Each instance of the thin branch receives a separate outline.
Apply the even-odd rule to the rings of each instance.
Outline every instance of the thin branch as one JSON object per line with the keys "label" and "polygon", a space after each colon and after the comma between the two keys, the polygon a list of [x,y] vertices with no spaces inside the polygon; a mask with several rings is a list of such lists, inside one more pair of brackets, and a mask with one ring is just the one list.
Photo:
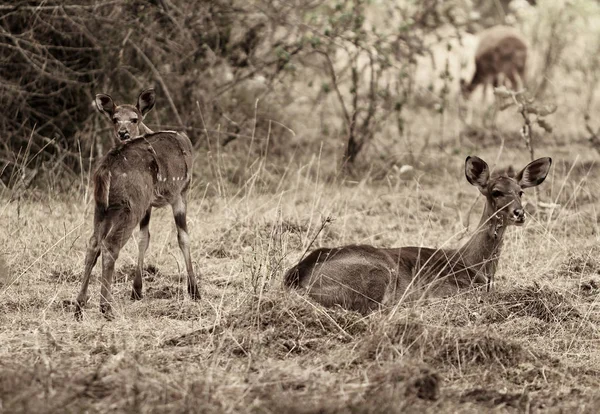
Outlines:
{"label": "thin branch", "polygon": [[46,5],[48,6],[41,5],[37,6],[13,5],[0,5],[0,11],[6,12],[17,11],[30,11],[34,12],[43,11],[71,10],[95,10],[101,7],[103,7],[123,3],[119,0],[113,0],[102,3],[98,3],[93,5]]}
{"label": "thin branch", "polygon": [[328,53],[324,51],[317,51],[321,54],[325,56],[327,65],[333,85],[333,87],[338,97],[343,113],[345,119],[349,129],[352,122],[348,111],[345,104],[343,97],[341,93],[337,82],[337,78],[333,64],[330,57]]}

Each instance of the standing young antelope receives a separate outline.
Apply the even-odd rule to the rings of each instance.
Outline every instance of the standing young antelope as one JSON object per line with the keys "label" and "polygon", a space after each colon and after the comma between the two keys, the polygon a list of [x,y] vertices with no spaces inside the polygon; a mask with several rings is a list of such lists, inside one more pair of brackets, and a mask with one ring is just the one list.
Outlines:
{"label": "standing young antelope", "polygon": [[511,89],[521,88],[525,78],[525,72],[527,56],[527,46],[523,37],[513,28],[506,26],[495,26],[480,32],[479,41],[475,56],[475,72],[469,84],[461,78],[461,91],[464,98],[468,99],[471,94],[479,85],[483,83],[483,96],[485,100],[488,84],[492,83],[494,87],[505,84],[509,81]]}
{"label": "standing young antelope", "polygon": [[115,125],[115,145],[100,162],[93,177],[95,206],[93,234],[89,241],[81,290],[76,301],[76,318],[81,319],[83,309],[88,299],[87,293],[91,272],[102,253],[102,273],[100,309],[109,318],[111,314],[111,289],[115,263],[123,246],[139,222],[140,234],[138,261],[131,298],[135,300],[142,298],[142,277],[144,258],[150,240],[149,225],[152,208],[171,205],[177,229],[179,246],[183,254],[187,271],[187,290],[193,299],[200,298],[191,260],[186,217],[187,194],[192,172],[192,144],[185,134],[169,131],[152,132],[142,124],[143,117],[155,104],[154,90],[145,90],[139,95],[137,106],[127,105],[116,106],[110,96],[102,94],[95,96],[99,111],[109,117]]}
{"label": "standing young antelope", "polygon": [[463,289],[481,286],[491,287],[499,258],[505,230],[510,225],[524,225],[525,213],[521,203],[523,189],[539,185],[545,180],[551,165],[551,158],[541,158],[530,163],[513,178],[504,174],[491,176],[487,163],[478,157],[467,157],[465,167],[466,179],[473,185],[477,187],[487,202],[477,230],[463,246],[456,250],[418,247],[378,248],[367,245],[352,245],[334,248],[321,248],[314,251],[284,275],[284,286],[305,290],[310,297],[325,306],[337,305],[364,313],[368,313],[382,306],[388,306],[406,300],[430,296],[438,297],[452,295]]}

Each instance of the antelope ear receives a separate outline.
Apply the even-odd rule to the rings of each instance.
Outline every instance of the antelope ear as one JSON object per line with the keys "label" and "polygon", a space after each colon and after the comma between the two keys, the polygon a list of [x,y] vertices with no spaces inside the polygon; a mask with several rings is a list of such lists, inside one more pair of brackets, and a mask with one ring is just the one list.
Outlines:
{"label": "antelope ear", "polygon": [[111,119],[114,114],[116,106],[111,96],[106,94],[97,94],[95,98],[95,103],[97,108],[100,113],[104,114]]}
{"label": "antelope ear", "polygon": [[154,89],[150,88],[149,89],[143,90],[138,97],[136,107],[144,117],[154,106],[155,104],[155,93]]}
{"label": "antelope ear", "polygon": [[490,175],[489,168],[486,162],[480,158],[475,156],[467,156],[465,163],[465,175],[468,181],[473,185],[479,188],[479,189],[484,194]]}
{"label": "antelope ear", "polygon": [[548,173],[552,163],[552,160],[549,156],[532,161],[514,177],[522,188],[527,188],[536,186],[542,183],[545,179]]}

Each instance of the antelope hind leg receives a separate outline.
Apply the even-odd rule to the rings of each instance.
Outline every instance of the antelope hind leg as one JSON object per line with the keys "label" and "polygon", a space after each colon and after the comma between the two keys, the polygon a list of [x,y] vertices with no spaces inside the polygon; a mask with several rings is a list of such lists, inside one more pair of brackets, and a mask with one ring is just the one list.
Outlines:
{"label": "antelope hind leg", "polygon": [[143,288],[143,278],[144,256],[148,248],[150,239],[149,224],[151,213],[151,207],[150,207],[140,222],[140,240],[138,245],[139,249],[138,258],[138,262],[135,277],[133,283],[131,298],[133,300],[140,300],[143,296],[142,292]]}
{"label": "antelope hind leg", "polygon": [[192,299],[197,300],[201,298],[193,268],[190,251],[189,242],[189,237],[187,229],[186,216],[186,207],[185,194],[182,194],[172,205],[173,212],[178,234],[178,242],[185,261],[187,273],[187,286],[188,292]]}

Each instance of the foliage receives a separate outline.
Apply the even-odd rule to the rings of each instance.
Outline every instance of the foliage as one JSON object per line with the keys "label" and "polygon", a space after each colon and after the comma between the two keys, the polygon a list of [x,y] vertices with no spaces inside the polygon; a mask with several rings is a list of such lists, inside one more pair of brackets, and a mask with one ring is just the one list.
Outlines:
{"label": "foliage", "polygon": [[498,99],[500,110],[506,109],[512,106],[516,106],[523,119],[523,125],[521,129],[521,135],[530,153],[531,160],[534,161],[534,151],[532,126],[537,125],[548,133],[552,133],[552,127],[545,117],[552,114],[557,111],[557,105],[552,103],[536,102],[536,98],[525,91],[512,91],[503,86],[494,90],[495,95]]}
{"label": "foliage", "polygon": [[[95,115],[92,103],[94,94],[101,91],[111,93],[119,102],[134,102],[136,91],[153,84],[162,98],[156,115],[150,115],[149,124],[187,131],[199,146],[212,140],[223,146],[241,138],[245,149],[257,138],[259,153],[264,153],[269,133],[274,137],[289,136],[288,120],[282,112],[294,99],[282,84],[309,77],[323,80],[311,98],[314,109],[324,105],[329,93],[335,92],[341,122],[332,121],[330,126],[340,125],[347,140],[346,159],[351,162],[391,114],[401,112],[413,86],[415,56],[428,53],[427,36],[461,19],[457,3],[434,0],[396,5],[378,4],[375,10],[363,0],[325,1],[301,0],[293,5],[272,0],[259,0],[249,4],[238,0],[196,1],[192,5],[182,0],[154,2],[117,0],[111,1],[73,0],[69,2],[45,2],[40,8],[28,0],[0,6],[3,13],[0,19],[0,55],[6,64],[0,69],[3,106],[8,109],[0,117],[0,123],[6,138],[1,149],[4,183],[10,185],[43,171],[52,179],[65,172],[75,179],[94,155],[105,152],[109,143],[107,126]],[[377,13],[375,21],[368,13]]]}
{"label": "foliage", "polygon": [[[146,121],[152,128],[185,130],[197,147],[212,153],[223,151],[235,158],[246,157],[246,162],[233,162],[225,170],[226,179],[239,184],[253,175],[252,160],[269,156],[280,171],[294,156],[313,155],[323,149],[330,165],[351,165],[375,141],[382,159],[389,154],[389,146],[404,141],[404,151],[412,153],[410,124],[415,112],[424,110],[428,117],[439,117],[439,131],[443,139],[454,114],[453,99],[458,74],[454,60],[463,54],[463,36],[491,24],[517,20],[541,58],[534,79],[548,83],[566,61],[566,47],[576,35],[566,27],[596,13],[589,0],[540,4],[515,11],[508,1],[501,1],[502,14],[485,2],[466,0],[436,0],[391,2],[359,0],[301,0],[291,3],[278,0],[197,0],[190,2],[182,0],[80,0],[36,2],[23,0],[0,4],[0,56],[5,63],[0,69],[0,99],[5,110],[0,116],[0,126],[4,134],[0,146],[0,182],[24,190],[33,184],[70,187],[93,168],[94,160],[110,148],[109,127],[91,105],[95,92],[111,93],[118,102],[132,103],[141,88],[155,86],[160,101]],[[596,64],[591,58],[575,66],[593,83]],[[426,79],[417,79],[425,67],[433,67]],[[208,167],[202,174],[217,174]],[[416,137],[427,144],[430,137]],[[586,101],[594,101],[591,91]],[[598,55],[591,50],[584,56]]]}

